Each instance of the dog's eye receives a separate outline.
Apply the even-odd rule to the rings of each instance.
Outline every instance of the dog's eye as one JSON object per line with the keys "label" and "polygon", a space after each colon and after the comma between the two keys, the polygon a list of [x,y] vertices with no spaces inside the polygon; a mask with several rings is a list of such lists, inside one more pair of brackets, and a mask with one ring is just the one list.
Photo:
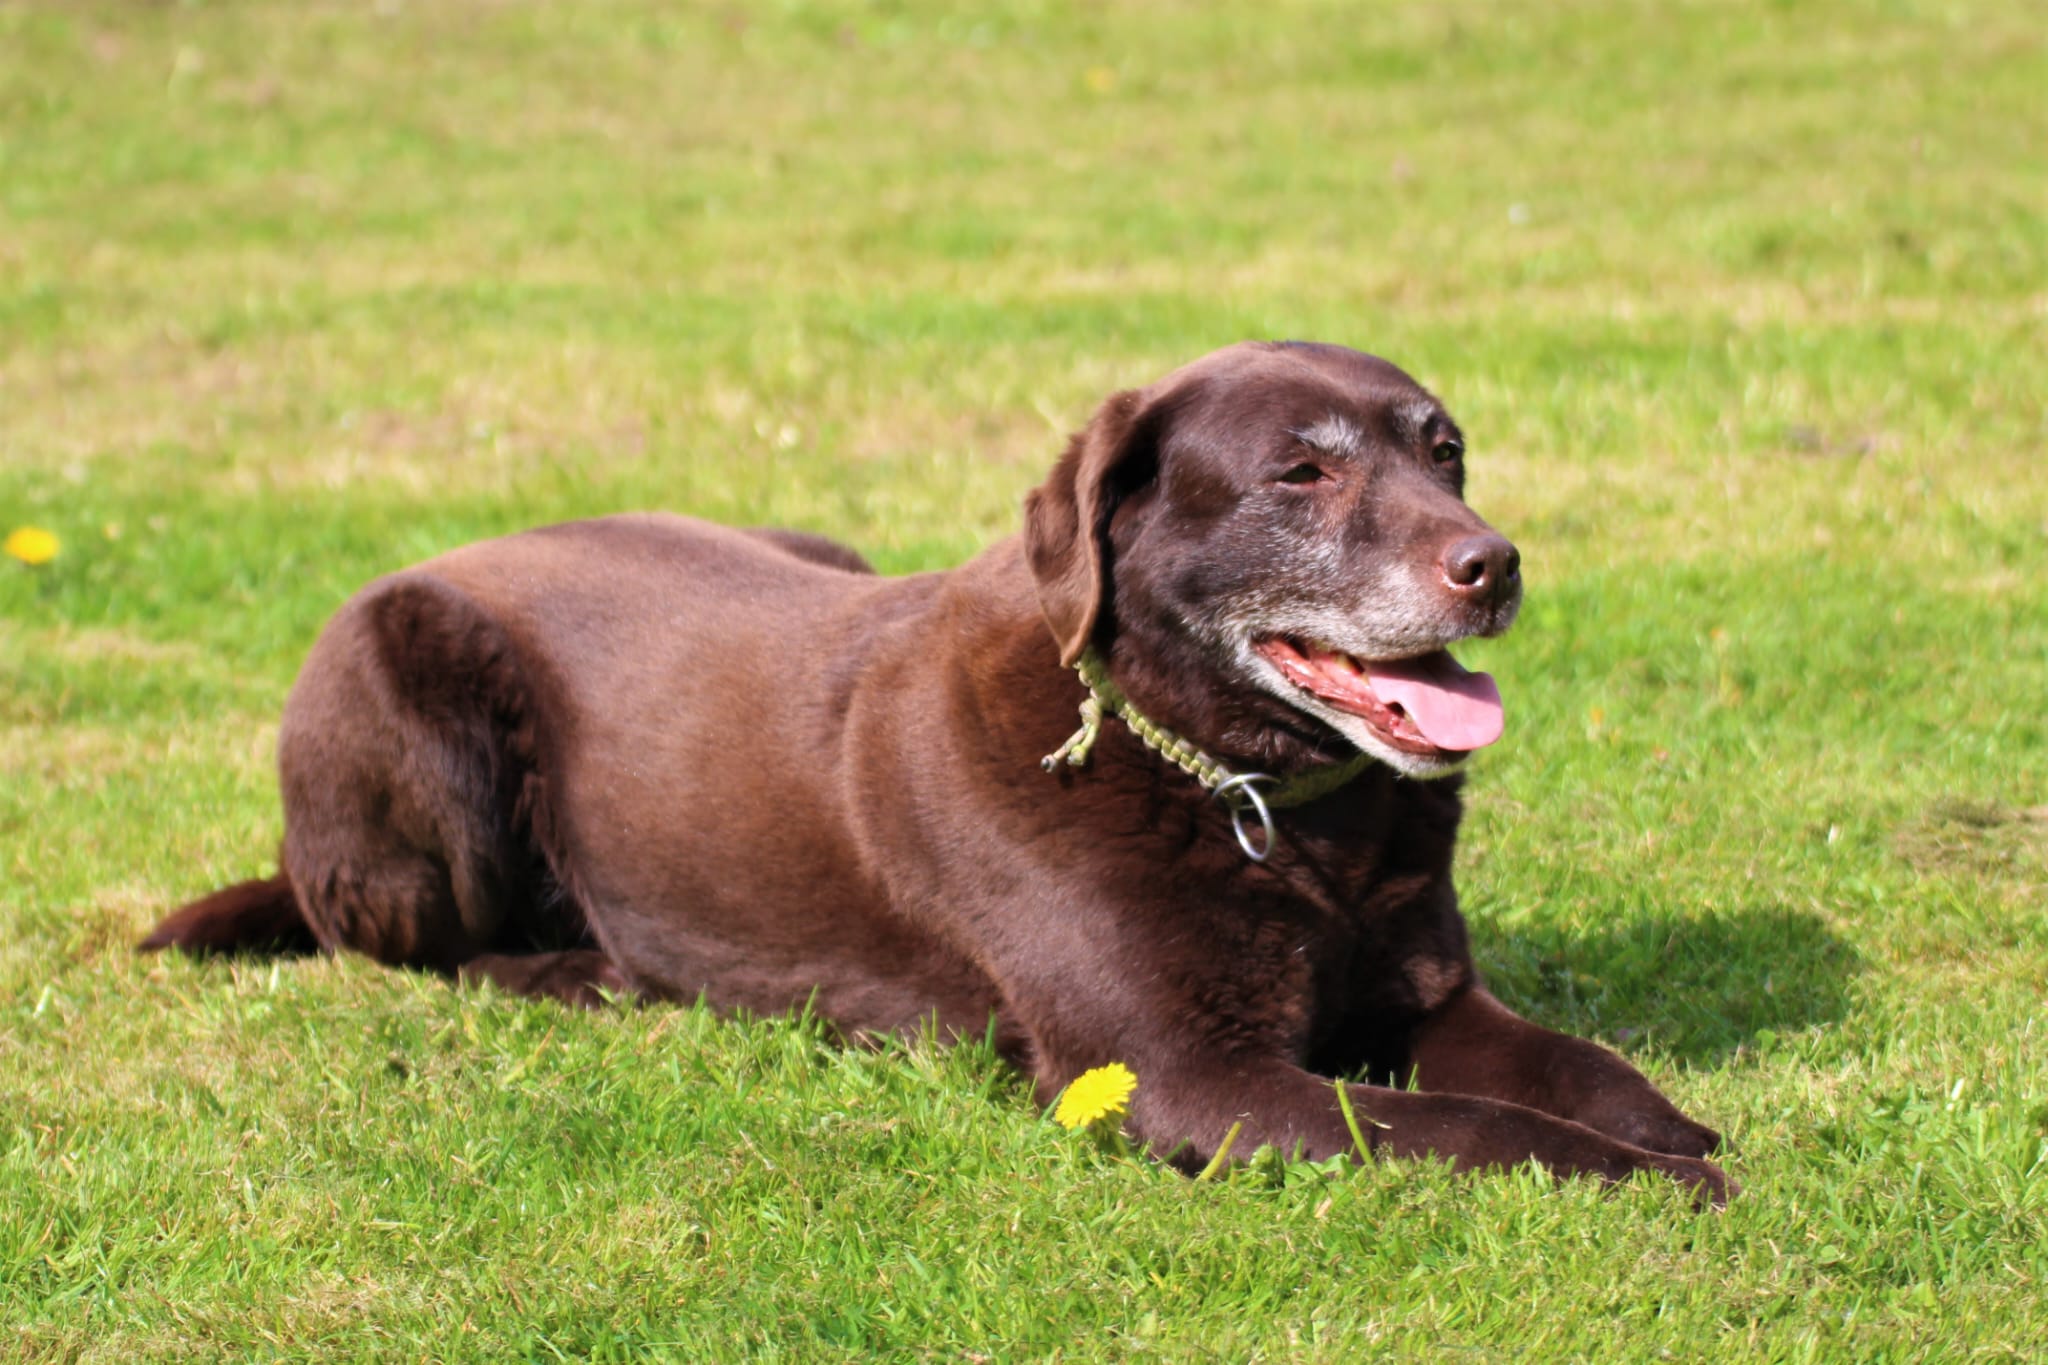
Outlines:
{"label": "dog's eye", "polygon": [[1321,481],[1327,477],[1325,471],[1319,466],[1311,462],[1304,462],[1289,469],[1278,477],[1279,482],[1291,484],[1306,484]]}
{"label": "dog's eye", "polygon": [[1450,440],[1438,443],[1432,450],[1432,458],[1438,465],[1449,465],[1463,456],[1464,448],[1461,442]]}

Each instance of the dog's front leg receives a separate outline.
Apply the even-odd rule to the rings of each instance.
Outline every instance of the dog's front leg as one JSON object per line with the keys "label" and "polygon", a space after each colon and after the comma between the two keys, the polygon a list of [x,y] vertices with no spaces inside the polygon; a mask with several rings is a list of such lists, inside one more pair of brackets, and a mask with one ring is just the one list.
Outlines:
{"label": "dog's front leg", "polygon": [[[1506,1168],[1534,1160],[1560,1175],[1585,1174],[1615,1182],[1639,1171],[1655,1171],[1690,1186],[1700,1199],[1723,1204],[1734,1188],[1717,1166],[1701,1160],[1645,1150],[1565,1119],[1495,1099],[1352,1084],[1345,1087],[1360,1136],[1373,1155],[1444,1157],[1460,1169]],[[1265,1144],[1315,1161],[1359,1150],[1340,1103],[1335,1083],[1284,1063],[1267,1061],[1234,1067],[1208,1064],[1141,1077],[1132,1113],[1132,1127],[1156,1152],[1172,1153],[1177,1164],[1194,1170],[1211,1158],[1235,1124],[1239,1129],[1231,1153],[1242,1158]]]}
{"label": "dog's front leg", "polygon": [[1597,1044],[1537,1026],[1517,1016],[1476,983],[1456,995],[1423,1020],[1411,1037],[1409,1057],[1422,1090],[1490,1097],[1568,1119],[1643,1149],[1687,1157],[1704,1157],[1720,1144],[1718,1133],[1687,1118],[1627,1061]]}

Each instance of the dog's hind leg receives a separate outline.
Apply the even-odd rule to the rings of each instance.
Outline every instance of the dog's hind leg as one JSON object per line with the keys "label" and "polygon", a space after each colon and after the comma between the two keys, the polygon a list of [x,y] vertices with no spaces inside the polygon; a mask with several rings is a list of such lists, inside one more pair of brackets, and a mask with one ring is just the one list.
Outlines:
{"label": "dog's hind leg", "polygon": [[632,988],[610,958],[597,949],[577,949],[554,952],[519,954],[483,954],[470,958],[459,968],[459,976],[466,984],[486,979],[504,990],[526,995],[548,997],[571,1004],[594,1007],[630,993]]}
{"label": "dog's hind leg", "polygon": [[539,846],[537,826],[545,823],[545,787],[538,767],[545,727],[540,683],[501,625],[459,589],[423,573],[390,579],[347,606],[318,642],[287,706],[279,750],[286,815],[283,865],[312,933],[329,951],[348,948],[394,965],[489,977],[510,989],[567,999],[595,1000],[598,988],[623,992],[628,985],[595,945],[579,907]]}

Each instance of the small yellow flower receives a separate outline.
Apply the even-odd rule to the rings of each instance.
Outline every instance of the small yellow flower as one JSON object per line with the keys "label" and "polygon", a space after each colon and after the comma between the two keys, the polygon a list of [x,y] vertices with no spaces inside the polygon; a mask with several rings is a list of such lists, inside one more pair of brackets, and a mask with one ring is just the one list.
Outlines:
{"label": "small yellow flower", "polygon": [[1065,1092],[1054,1114],[1055,1121],[1068,1129],[1084,1126],[1106,1116],[1123,1113],[1137,1083],[1136,1075],[1120,1062],[1088,1070],[1073,1081]]}
{"label": "small yellow flower", "polygon": [[12,531],[0,545],[0,551],[25,564],[33,566],[43,565],[55,558],[60,548],[60,542],[54,534],[39,527],[24,526]]}

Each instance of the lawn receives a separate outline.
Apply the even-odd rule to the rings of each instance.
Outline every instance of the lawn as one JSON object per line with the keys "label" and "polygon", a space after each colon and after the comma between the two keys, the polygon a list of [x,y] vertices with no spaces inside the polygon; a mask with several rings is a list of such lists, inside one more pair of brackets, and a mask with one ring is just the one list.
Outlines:
{"label": "lawn", "polygon": [[[2039,1360],[2048,1311],[2048,50],[2032,0],[1454,0],[1422,4],[686,3],[0,0],[0,533],[33,524],[61,540],[40,568],[0,558],[0,1358],[591,1360]],[[1510,734],[1475,762],[1459,882],[1486,977],[1520,1011],[1619,1047],[1690,1111],[1725,1131],[1742,1198],[1711,1214],[1655,1182],[1605,1190],[1528,1171],[1471,1180],[1421,1162],[1329,1171],[1269,1158],[1203,1184],[1050,1124],[984,1047],[843,1050],[802,1019],[732,1022],[682,1007],[582,1014],[341,960],[227,965],[135,957],[129,945],[163,911],[226,880],[267,872],[281,825],[271,768],[280,701],[323,619],[363,580],[460,542],[543,521],[644,506],[826,531],[896,572],[950,565],[1016,526],[1020,499],[1102,395],[1244,336],[1313,336],[1387,354],[1440,392],[1471,436],[1471,499],[1524,550],[1529,601],[1515,632],[1466,656],[1502,680]]]}

